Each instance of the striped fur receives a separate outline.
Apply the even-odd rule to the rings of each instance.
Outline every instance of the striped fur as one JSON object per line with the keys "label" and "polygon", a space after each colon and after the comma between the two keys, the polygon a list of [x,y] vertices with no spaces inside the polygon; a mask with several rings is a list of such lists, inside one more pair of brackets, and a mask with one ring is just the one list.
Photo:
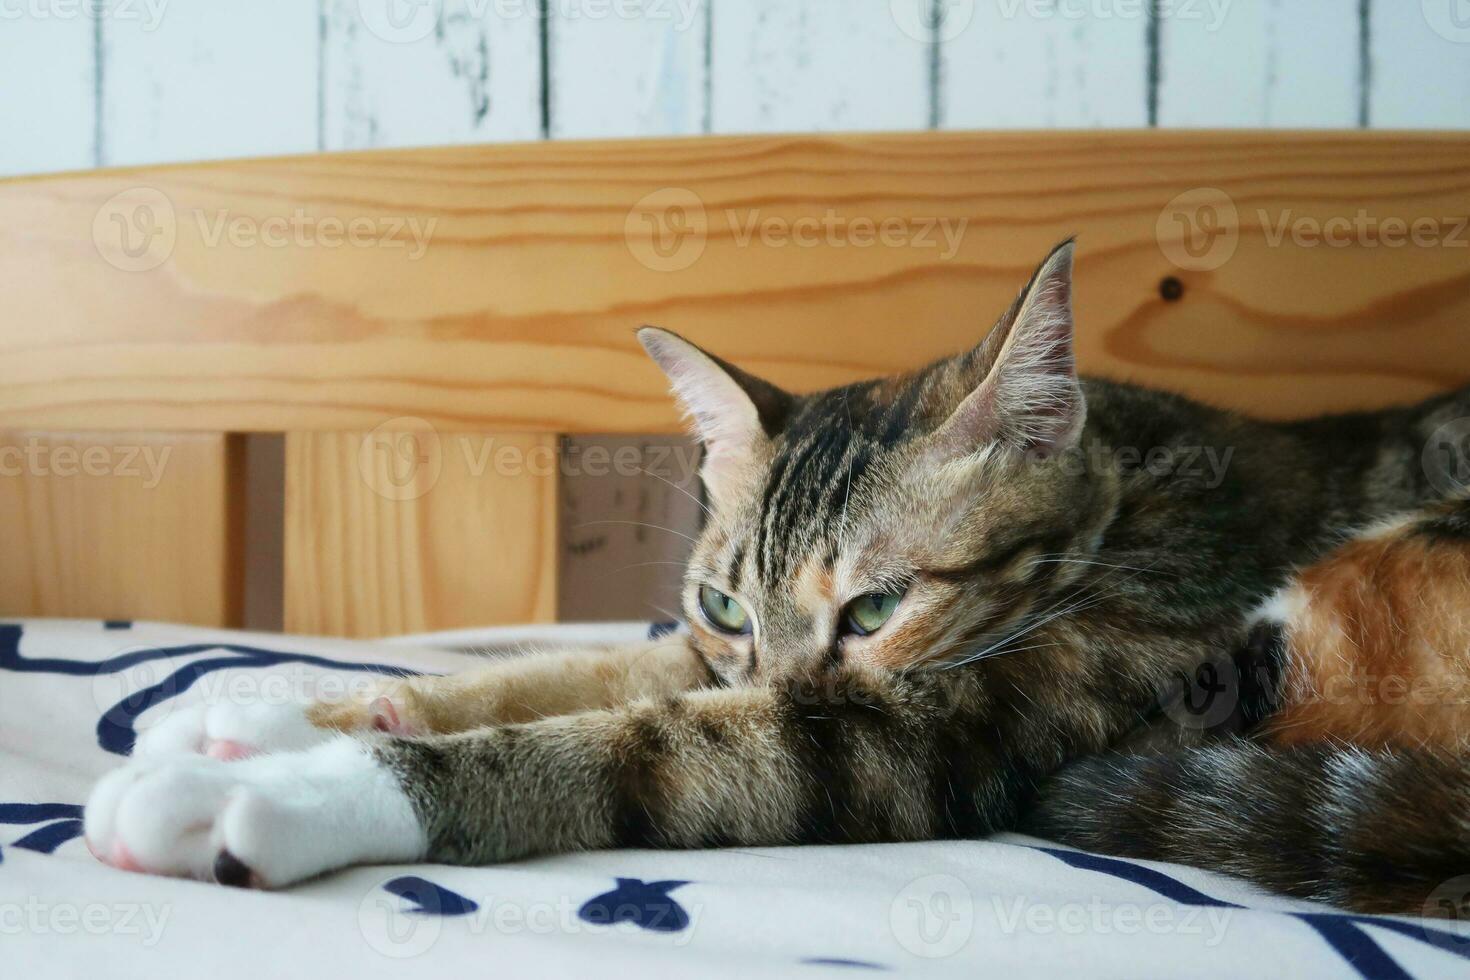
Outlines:
{"label": "striped fur", "polygon": [[[372,751],[396,773],[428,832],[430,859],[481,864],[536,853],[616,846],[694,847],[972,836],[1024,826],[1098,850],[1207,864],[1280,890],[1372,910],[1417,911],[1437,883],[1470,870],[1465,760],[1374,737],[1371,752],[1328,745],[1273,747],[1254,727],[1301,707],[1281,699],[1312,684],[1293,670],[1312,659],[1313,631],[1287,616],[1283,643],[1255,643],[1268,669],[1251,667],[1252,623],[1271,597],[1303,590],[1294,608],[1313,608],[1313,583],[1334,573],[1316,562],[1358,560],[1343,533],[1435,505],[1438,495],[1420,462],[1423,444],[1446,421],[1470,414],[1470,391],[1409,408],[1286,424],[1261,423],[1152,390],[1076,376],[1071,353],[1070,245],[1050,257],[1014,306],[977,348],[911,374],[804,396],[786,395],[668,333],[643,335],[710,445],[711,516],[691,559],[684,598],[690,637],[600,657],[597,669],[545,657],[459,679],[399,682],[384,689],[397,734],[372,738]],[[1419,577],[1464,564],[1459,510],[1393,526],[1437,559],[1407,563],[1392,588],[1408,594]],[[1241,675],[1239,703],[1197,725],[1170,698],[1206,664]],[[892,621],[870,636],[839,630],[843,603],[874,590],[905,592]],[[724,634],[699,613],[702,585],[736,598],[754,623],[746,635]],[[317,724],[350,730],[383,726],[382,715],[360,705],[316,710]],[[1341,719],[1314,722],[1315,742],[1352,742],[1356,731]]]}

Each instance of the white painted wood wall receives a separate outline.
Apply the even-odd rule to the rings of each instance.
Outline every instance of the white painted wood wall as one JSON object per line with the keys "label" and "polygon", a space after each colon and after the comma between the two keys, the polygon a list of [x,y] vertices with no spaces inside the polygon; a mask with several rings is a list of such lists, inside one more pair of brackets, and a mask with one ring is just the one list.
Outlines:
{"label": "white painted wood wall", "polygon": [[[164,161],[463,142],[747,132],[1003,127],[1470,127],[1470,24],[1462,0],[320,0],[0,0],[0,176]],[[689,528],[698,509],[675,491],[648,478],[609,491],[567,481],[567,578],[571,615],[643,614],[677,605],[668,587],[683,543],[675,535],[613,524],[588,529],[583,518],[592,498],[648,524]],[[607,601],[598,594],[623,565],[653,570],[632,580],[639,601]]]}
{"label": "white painted wood wall", "polygon": [[1470,124],[1470,25],[1460,0],[317,0],[0,0],[0,175],[242,155],[494,140],[853,129],[1138,126],[1282,126],[1465,127]]}

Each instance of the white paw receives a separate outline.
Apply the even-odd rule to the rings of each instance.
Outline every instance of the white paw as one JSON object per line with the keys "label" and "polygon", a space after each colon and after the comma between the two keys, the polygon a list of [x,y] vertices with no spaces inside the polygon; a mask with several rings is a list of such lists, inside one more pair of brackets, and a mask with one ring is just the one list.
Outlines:
{"label": "white paw", "polygon": [[234,886],[279,887],[334,869],[358,863],[414,861],[425,853],[425,836],[395,777],[375,759],[362,742],[337,735],[332,740],[306,752],[262,756],[232,763],[199,755],[139,760],[105,776],[94,789],[85,810],[86,844],[101,861],[124,870],[197,878]]}
{"label": "white paw", "polygon": [[194,704],[176,709],[160,722],[140,733],[132,754],[133,759],[157,759],[191,755],[203,755],[227,761],[268,753],[299,751],[327,742],[336,733],[313,726],[306,716],[306,705],[291,703],[280,704],[223,702],[215,704]]}

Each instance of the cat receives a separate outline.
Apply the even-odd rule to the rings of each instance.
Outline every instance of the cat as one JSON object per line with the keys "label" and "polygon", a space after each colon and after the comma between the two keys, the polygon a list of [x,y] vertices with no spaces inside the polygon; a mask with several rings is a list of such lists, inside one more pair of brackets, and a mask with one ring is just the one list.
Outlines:
{"label": "cat", "polygon": [[[1468,670],[1470,509],[1425,474],[1420,451],[1437,428],[1470,413],[1470,390],[1407,408],[1289,423],[1265,423],[1130,384],[1078,377],[1073,350],[1072,243],[1059,245],[977,347],[912,373],[795,396],[666,331],[644,327],[638,339],[664,371],[703,445],[709,517],[690,558],[683,597],[689,632],[630,647],[530,655],[457,676],[386,680],[369,697],[304,705],[213,704],[176,710],[139,738],[132,762],[100,780],[85,809],[85,836],[94,853],[115,867],[276,888],[352,863],[423,861],[482,864],[536,854],[611,847],[683,848],[967,838],[1016,829],[1119,855],[1182,861],[1238,875],[1279,892],[1363,911],[1418,912],[1439,883],[1470,870],[1470,761],[1462,751],[1462,707],[1449,696]],[[1366,668],[1433,675],[1434,712],[1314,703],[1313,690],[1372,657]],[[1180,683],[1207,666],[1234,680],[1230,704],[1201,720]]]}

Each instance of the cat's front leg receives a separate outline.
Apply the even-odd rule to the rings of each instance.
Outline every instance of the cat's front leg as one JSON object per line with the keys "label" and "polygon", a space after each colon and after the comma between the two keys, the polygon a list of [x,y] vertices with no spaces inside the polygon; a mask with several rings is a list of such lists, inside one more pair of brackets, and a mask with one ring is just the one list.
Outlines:
{"label": "cat's front leg", "polygon": [[359,863],[415,861],[425,855],[425,839],[419,820],[396,778],[373,754],[367,742],[337,734],[311,750],[230,761],[194,755],[139,761],[106,775],[93,790],[85,811],[84,827],[87,847],[101,860],[119,869],[208,880],[234,886],[281,887],[332,869]]}
{"label": "cat's front leg", "polygon": [[946,675],[960,690],[881,677],[696,692],[528,723],[429,737],[340,736],[307,752],[228,763],[197,757],[139,764],[106,777],[87,806],[86,834],[95,852],[115,866],[275,888],[345,864],[414,860],[480,865],[535,854],[624,846],[687,847],[923,839],[963,831],[983,834],[1006,810],[1003,775],[1007,766],[977,721],[983,709],[958,673]]}
{"label": "cat's front leg", "polygon": [[335,733],[381,732],[400,735],[441,734],[613,706],[640,697],[674,694],[711,683],[711,675],[683,637],[674,637],[621,647],[551,652],[504,660],[454,675],[379,679],[343,700],[252,702],[225,699],[180,708],[140,734],[132,754],[135,759],[158,759],[185,755],[204,755],[227,761],[268,753],[299,751],[327,742]]}

